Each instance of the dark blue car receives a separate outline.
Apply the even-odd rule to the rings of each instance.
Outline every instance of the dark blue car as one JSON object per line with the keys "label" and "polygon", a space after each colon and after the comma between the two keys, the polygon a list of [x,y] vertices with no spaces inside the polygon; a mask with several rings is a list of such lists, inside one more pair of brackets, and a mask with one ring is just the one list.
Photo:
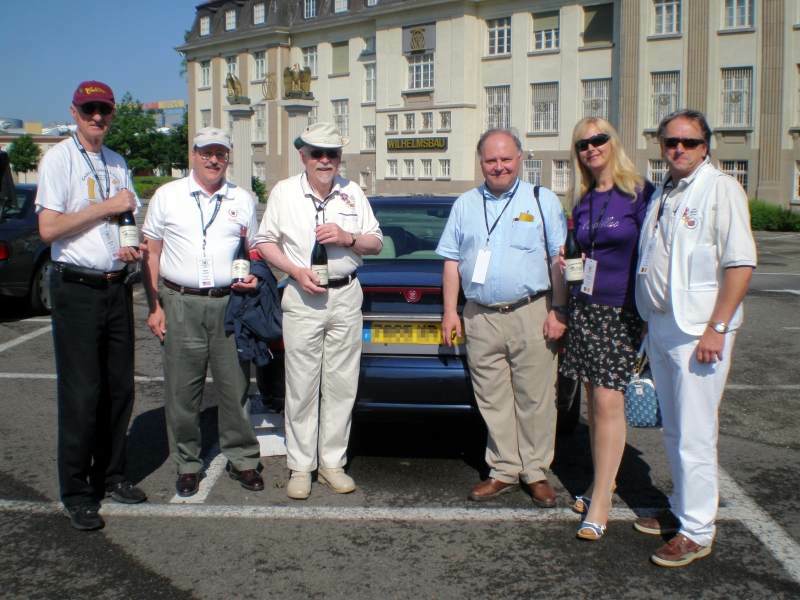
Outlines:
{"label": "dark blue car", "polygon": [[[364,264],[357,272],[364,293],[363,314],[364,321],[361,365],[356,412],[393,411],[467,413],[476,411],[463,343],[451,348],[441,345],[442,291],[442,258],[434,253],[455,198],[430,196],[372,197],[370,203],[384,235],[383,249],[377,256],[364,256]],[[580,407],[580,386],[574,380],[560,379],[558,399],[560,432],[570,432],[577,423]],[[277,360],[257,373],[260,391],[269,401],[279,406],[283,395],[283,363],[278,352]],[[464,304],[461,296],[458,308]]]}

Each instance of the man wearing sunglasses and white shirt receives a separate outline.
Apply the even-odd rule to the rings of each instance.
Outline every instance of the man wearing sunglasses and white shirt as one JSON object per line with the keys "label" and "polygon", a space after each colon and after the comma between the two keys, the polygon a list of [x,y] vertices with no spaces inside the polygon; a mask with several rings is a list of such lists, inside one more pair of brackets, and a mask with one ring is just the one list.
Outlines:
{"label": "man wearing sunglasses and white shirt", "polygon": [[[277,183],[271,192],[256,240],[261,255],[272,265],[291,276],[282,298],[286,380],[285,410],[287,465],[291,472],[286,494],[292,499],[306,499],[310,494],[312,472],[318,468],[318,480],[339,494],[355,491],[354,480],[344,472],[352,411],[356,396],[361,350],[363,295],[356,273],[364,255],[378,254],[382,247],[382,233],[365,195],[358,185],[338,176],[342,147],[348,143],[330,123],[317,123],[308,127],[294,142],[305,168],[303,173]],[[325,246],[327,252],[328,282],[322,282],[311,268],[311,255],[316,240]]]}
{"label": "man wearing sunglasses and white shirt", "polygon": [[117,216],[138,207],[124,158],[102,145],[114,117],[115,101],[111,87],[99,81],[80,82],[73,95],[71,112],[76,123],[75,134],[55,146],[45,156],[39,169],[39,183],[36,204],[42,241],[50,244],[53,269],[50,283],[54,345],[58,385],[58,467],[61,498],[74,528],[81,530],[99,530],[105,523],[98,513],[100,499],[108,494],[116,502],[137,503],[147,500],[145,494],[125,478],[126,436],[134,400],[134,334],[131,289],[126,283],[126,265],[142,259],[138,247],[120,246]]}
{"label": "man wearing sunglasses and white shirt", "polygon": [[662,413],[664,442],[673,477],[673,492],[670,498],[670,509],[654,517],[638,518],[633,526],[640,532],[653,535],[676,534],[650,557],[655,564],[666,567],[682,567],[711,553],[718,502],[718,463],[717,458],[718,410],[731,362],[736,332],[742,322],[742,305],[756,262],[756,250],[751,231],[747,196],[737,181],[714,167],[709,158],[711,132],[703,113],[683,109],[662,119],[657,132],[663,156],[670,168],[665,182],[654,194],[641,233],[636,284],[636,306],[648,325],[647,350]]}

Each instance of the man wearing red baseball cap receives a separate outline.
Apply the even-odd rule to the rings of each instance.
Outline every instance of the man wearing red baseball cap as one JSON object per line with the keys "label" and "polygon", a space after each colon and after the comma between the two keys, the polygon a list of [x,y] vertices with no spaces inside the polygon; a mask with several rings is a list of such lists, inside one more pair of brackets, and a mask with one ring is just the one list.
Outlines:
{"label": "man wearing red baseball cap", "polygon": [[100,500],[108,495],[116,502],[137,503],[146,500],[146,495],[125,478],[126,435],[134,400],[133,358],[135,353],[131,288],[126,282],[126,265],[142,259],[138,246],[120,238],[119,216],[139,207],[124,158],[102,145],[114,116],[115,100],[110,86],[98,81],[81,82],[73,94],[71,112],[76,123],[75,133],[49,150],[40,164],[36,204],[41,238],[50,245],[53,268],[50,284],[54,344],[58,385],[58,467],[61,499],[76,530],[102,529],[104,522],[98,513]]}

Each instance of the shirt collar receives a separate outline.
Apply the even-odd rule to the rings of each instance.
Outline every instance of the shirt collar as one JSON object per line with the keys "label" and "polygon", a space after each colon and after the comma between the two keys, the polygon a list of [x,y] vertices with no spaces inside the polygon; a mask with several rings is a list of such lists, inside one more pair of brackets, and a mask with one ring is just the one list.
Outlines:
{"label": "shirt collar", "polygon": [[678,181],[676,185],[671,178],[667,181],[671,182],[673,187],[678,188],[684,188],[691,184],[695,179],[702,169],[709,165],[711,161],[709,156],[706,156],[703,162],[691,173],[687,176]]}
{"label": "shirt collar", "polygon": [[515,193],[519,186],[521,182],[520,178],[516,178],[514,183],[510,189],[500,194],[500,196],[495,196],[490,190],[485,181],[481,187],[481,192],[484,197],[489,199],[496,200],[506,199],[510,197]]}
{"label": "shirt collar", "polygon": [[220,189],[211,196],[202,188],[195,178],[193,169],[190,173],[188,180],[190,194],[194,195],[199,193],[202,196],[209,198],[219,196],[225,199],[229,199],[233,198],[233,191],[234,185],[226,179]]}
{"label": "shirt collar", "polygon": [[339,195],[341,192],[341,178],[336,174],[331,191],[325,198],[318,198],[314,192],[308,180],[307,173],[304,171],[301,175],[300,180],[301,188],[304,195],[311,198],[318,203],[322,203],[335,195]]}

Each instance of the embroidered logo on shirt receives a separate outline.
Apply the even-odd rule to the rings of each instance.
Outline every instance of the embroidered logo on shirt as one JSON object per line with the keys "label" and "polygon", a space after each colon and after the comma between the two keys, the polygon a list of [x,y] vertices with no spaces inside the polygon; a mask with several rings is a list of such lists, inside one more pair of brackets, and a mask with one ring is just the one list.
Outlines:
{"label": "embroidered logo on shirt", "polygon": [[697,219],[698,209],[696,208],[690,208],[686,207],[681,217],[681,220],[686,228],[692,230],[696,228],[698,224],[698,217]]}
{"label": "embroidered logo on shirt", "polygon": [[234,208],[229,208],[228,211],[228,220],[233,221],[237,220],[238,215],[238,211]]}
{"label": "embroidered logo on shirt", "polygon": [[339,194],[339,195],[341,199],[349,208],[353,209],[355,208],[355,204],[354,200],[350,198],[350,196],[346,193],[343,192]]}

